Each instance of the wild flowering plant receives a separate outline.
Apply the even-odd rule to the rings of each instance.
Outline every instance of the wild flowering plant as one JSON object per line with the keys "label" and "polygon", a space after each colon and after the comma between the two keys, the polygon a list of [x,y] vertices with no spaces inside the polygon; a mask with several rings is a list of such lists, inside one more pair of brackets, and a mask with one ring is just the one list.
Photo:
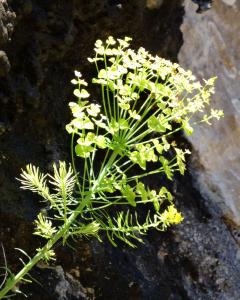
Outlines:
{"label": "wild flowering plant", "polygon": [[[179,147],[173,139],[173,134],[182,129],[188,136],[194,131],[190,123],[192,116],[198,113],[199,121],[209,123],[213,117],[219,119],[223,115],[222,111],[212,109],[209,115],[203,113],[204,108],[209,104],[210,98],[214,91],[214,78],[206,80],[201,85],[190,71],[186,71],[177,64],[150,54],[143,47],[135,51],[129,48],[130,38],[116,39],[109,37],[105,42],[97,40],[94,48],[95,56],[87,60],[96,67],[96,77],[92,79],[90,89],[80,72],[75,71],[75,78],[71,81],[74,86],[75,101],[69,103],[73,118],[66,128],[71,137],[72,165],[62,162],[53,165],[53,174],[42,174],[38,167],[29,164],[20,176],[21,188],[39,194],[46,203],[47,214],[39,213],[35,222],[35,233],[46,240],[46,245],[36,250],[36,255],[28,260],[18,274],[10,276],[0,294],[0,300],[10,291],[16,291],[20,282],[28,280],[29,272],[41,259],[47,262],[55,259],[54,246],[59,240],[64,244],[79,237],[88,236],[95,236],[101,239],[101,233],[105,232],[110,242],[116,247],[118,239],[134,247],[136,242],[143,242],[142,237],[150,229],[165,230],[171,225],[180,223],[184,218],[174,205],[172,196],[168,189],[159,182],[159,188],[156,190],[146,184],[146,178],[151,175],[163,173],[171,181],[176,171],[183,175],[185,170],[185,156],[191,151]],[[90,95],[90,91],[100,94],[100,99],[96,100]]]}

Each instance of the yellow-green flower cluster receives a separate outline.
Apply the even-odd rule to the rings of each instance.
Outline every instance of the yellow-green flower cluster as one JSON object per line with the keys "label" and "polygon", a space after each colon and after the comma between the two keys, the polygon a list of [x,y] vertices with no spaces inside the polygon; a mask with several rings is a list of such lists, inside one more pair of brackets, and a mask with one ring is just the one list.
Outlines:
{"label": "yellow-green flower cluster", "polygon": [[174,205],[170,205],[161,215],[161,218],[160,216],[163,226],[163,228],[165,228],[171,225],[178,224],[182,222],[184,218],[183,218],[182,214],[178,212]]}
{"label": "yellow-green flower cluster", "polygon": [[[168,60],[152,55],[142,47],[135,51],[129,48],[131,39],[127,37],[123,39],[115,39],[111,36],[105,41],[97,40],[94,48],[95,56],[87,60],[96,66],[97,76],[93,78],[90,86],[83,78],[80,72],[75,71],[75,78],[71,82],[78,87],[73,91],[78,101],[69,103],[73,117],[72,121],[66,127],[68,132],[73,135],[72,141],[76,143],[74,148],[75,154],[85,160],[85,166],[92,169],[85,172],[83,178],[87,178],[90,188],[95,185],[96,179],[98,185],[95,201],[108,206],[120,204],[126,204],[134,207],[138,205],[152,202],[155,209],[155,214],[153,218],[147,217],[145,225],[140,227],[144,230],[152,226],[163,228],[181,222],[183,218],[172,204],[172,197],[164,186],[157,192],[145,186],[141,179],[152,174],[164,173],[168,180],[173,180],[176,171],[183,175],[185,171],[185,157],[191,151],[178,146],[173,140],[173,134],[181,129],[188,135],[192,134],[194,129],[190,119],[197,113],[200,117],[200,121],[209,123],[212,118],[218,119],[223,115],[222,111],[212,109],[209,114],[204,114],[205,107],[209,104],[211,96],[214,92],[215,77],[200,83],[191,72]],[[105,150],[106,154],[99,173],[93,170],[93,165],[99,149]],[[126,234],[124,227],[128,222],[120,213],[115,221],[121,223],[121,234]],[[135,175],[131,176],[127,173],[134,165],[140,171]],[[161,204],[165,201],[169,201],[170,205],[165,211],[161,211]],[[102,176],[102,172],[107,168],[103,164],[109,160],[112,164]],[[104,229],[108,232],[115,222],[108,220],[109,224]],[[95,101],[90,94],[99,95],[101,93],[101,100]],[[110,239],[113,243],[113,234]],[[109,195],[110,201],[106,200]],[[83,183],[85,188],[87,183]]]}

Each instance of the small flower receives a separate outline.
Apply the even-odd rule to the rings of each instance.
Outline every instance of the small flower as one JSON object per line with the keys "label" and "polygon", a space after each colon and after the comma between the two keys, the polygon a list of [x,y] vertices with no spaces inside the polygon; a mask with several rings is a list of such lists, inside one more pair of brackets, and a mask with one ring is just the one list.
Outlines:
{"label": "small flower", "polygon": [[83,76],[82,75],[81,72],[80,72],[76,70],[74,72],[75,76],[79,78]]}
{"label": "small flower", "polygon": [[107,44],[111,45],[115,45],[116,44],[116,40],[111,36],[110,35],[106,41]]}
{"label": "small flower", "polygon": [[99,38],[95,43],[95,47],[98,48],[102,47],[103,43]]}

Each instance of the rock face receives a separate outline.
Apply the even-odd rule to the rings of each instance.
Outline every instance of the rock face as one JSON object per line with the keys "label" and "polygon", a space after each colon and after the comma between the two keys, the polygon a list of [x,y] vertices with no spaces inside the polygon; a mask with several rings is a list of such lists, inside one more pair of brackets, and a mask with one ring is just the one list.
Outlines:
{"label": "rock face", "polygon": [[205,77],[217,76],[216,91],[214,98],[214,105],[219,108],[223,109],[225,113],[225,118],[210,128],[199,127],[195,133],[190,139],[196,152],[197,156],[195,169],[197,184],[201,186],[201,192],[209,197],[220,206],[224,217],[233,221],[236,225],[240,225],[240,154],[239,150],[240,146],[240,76],[240,38],[239,34],[240,28],[240,21],[239,17],[240,1],[231,1],[223,0],[221,1],[215,1],[214,8],[203,15],[193,15],[195,7],[190,1],[185,1],[185,8],[186,12],[181,29],[183,33],[184,42],[178,56],[180,64],[192,70],[199,78]]}
{"label": "rock face", "polygon": [[[0,4],[0,49],[2,49],[6,43],[10,41],[13,30],[14,21],[16,16],[14,12],[10,9],[6,1],[2,0]],[[6,76],[10,69],[10,64],[7,56],[5,52],[6,51],[0,50],[0,77],[2,77]]]}
{"label": "rock face", "polygon": [[[14,272],[20,267],[17,257],[21,255],[13,248],[21,248],[31,255],[41,242],[32,236],[32,221],[40,207],[36,198],[30,194],[19,191],[18,184],[14,178],[19,175],[20,169],[30,161],[45,170],[49,170],[53,162],[62,159],[69,159],[68,139],[64,128],[69,119],[68,103],[72,96],[72,88],[69,84],[74,69],[81,70],[87,80],[90,72],[86,59],[91,53],[96,38],[104,38],[110,35],[122,37],[126,35],[134,37],[133,47],[143,46],[151,52],[176,61],[178,52],[183,41],[180,27],[184,11],[179,0],[91,0],[48,1],[38,0],[5,0],[0,2],[0,196],[0,239],[4,247],[9,268]],[[135,249],[130,249],[122,245],[114,249],[108,242],[100,243],[96,241],[80,241],[75,247],[75,251],[66,247],[56,247],[57,257],[57,267],[49,268],[40,265],[34,269],[31,275],[41,283],[21,286],[22,290],[28,294],[29,299],[40,300],[115,299],[188,300],[237,300],[240,293],[240,250],[230,231],[223,221],[216,205],[202,197],[193,183],[190,175],[184,178],[175,178],[173,191],[177,204],[185,217],[184,223],[165,233],[153,232],[145,238],[145,244]],[[223,50],[218,55],[223,55],[231,68],[222,67],[229,81],[237,65],[235,61],[231,61],[223,45]],[[192,48],[188,46],[189,53],[178,57],[187,65],[192,63]],[[193,10],[190,15],[188,6],[187,20],[192,20],[193,26],[199,17]],[[222,37],[212,24],[214,38]],[[222,135],[228,134],[227,128],[219,124]],[[227,114],[233,111],[230,105],[225,104],[224,108]],[[204,49],[204,45],[196,44],[197,53]],[[229,119],[234,129],[238,120]],[[156,177],[154,185],[159,186],[159,179]],[[4,265],[1,253],[0,266]],[[185,37],[183,50],[188,41]],[[236,136],[229,136],[229,144],[232,139]],[[212,152],[217,146],[212,144]],[[26,299],[18,295],[17,299]],[[199,164],[204,167],[202,159]],[[231,11],[235,8],[227,6]],[[197,63],[191,67],[197,68]]]}

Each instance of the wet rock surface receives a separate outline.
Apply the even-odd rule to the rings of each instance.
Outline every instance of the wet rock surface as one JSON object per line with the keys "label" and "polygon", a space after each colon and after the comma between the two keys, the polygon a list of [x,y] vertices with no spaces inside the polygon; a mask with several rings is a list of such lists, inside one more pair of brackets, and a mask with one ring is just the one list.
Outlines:
{"label": "wet rock surface", "polygon": [[[42,206],[32,194],[19,191],[15,177],[19,175],[20,169],[29,162],[39,165],[44,170],[50,170],[53,162],[62,159],[69,159],[68,140],[64,127],[69,119],[68,102],[71,98],[72,88],[69,84],[74,69],[80,69],[87,78],[89,71],[86,59],[91,53],[95,40],[109,35],[120,36],[128,35],[134,38],[134,47],[143,46],[154,53],[175,60],[182,42],[180,27],[183,15],[183,9],[179,0],[166,1],[117,1],[113,0],[77,1],[27,1],[13,0],[0,3],[0,36],[2,31],[5,38],[0,38],[0,62],[2,78],[0,84],[0,232],[1,241],[4,247],[8,264],[12,271],[16,271],[20,266],[18,259],[21,255],[13,248],[20,247],[30,254],[42,242],[32,235],[32,221]],[[74,250],[60,246],[56,247],[58,259],[54,268],[46,268],[43,264],[33,269],[32,276],[40,283],[21,286],[21,290],[29,295],[29,299],[40,300],[63,299],[136,299],[167,300],[207,299],[236,300],[240,292],[239,278],[240,274],[240,252],[236,237],[222,219],[221,210],[207,198],[203,198],[193,184],[191,175],[181,178],[176,178],[173,189],[176,201],[185,218],[184,223],[165,233],[152,232],[145,239],[145,244],[135,249],[128,249],[124,244],[115,249],[106,241],[100,244],[97,240],[79,241]],[[16,299],[25,299],[18,295]]]}

